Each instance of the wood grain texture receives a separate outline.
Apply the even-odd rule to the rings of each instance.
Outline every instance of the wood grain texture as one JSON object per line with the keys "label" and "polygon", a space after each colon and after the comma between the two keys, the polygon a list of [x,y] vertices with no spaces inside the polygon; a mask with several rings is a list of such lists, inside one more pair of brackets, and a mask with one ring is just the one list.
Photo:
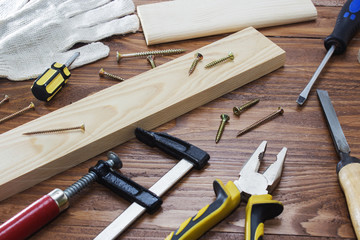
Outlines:
{"label": "wood grain texture", "polygon": [[[318,18],[314,21],[260,29],[261,32],[286,51],[286,65],[278,70],[214,100],[158,127],[153,131],[164,131],[189,142],[207,151],[211,157],[209,164],[204,170],[191,172],[167,193],[163,197],[163,204],[160,210],[153,215],[145,214],[117,239],[124,240],[162,240],[187,218],[194,215],[205,205],[214,201],[215,197],[212,187],[213,179],[218,178],[225,182],[236,179],[241,167],[263,139],[268,141],[267,152],[259,171],[262,171],[274,161],[276,155],[284,146],[289,148],[280,184],[273,193],[273,199],[282,201],[285,211],[278,217],[265,223],[265,240],[356,240],[344,194],[341,189],[336,172],[337,156],[316,93],[316,88],[328,91],[343,130],[352,151],[352,156],[360,158],[360,86],[360,69],[357,56],[360,45],[359,33],[351,42],[345,54],[332,57],[311,92],[305,106],[297,108],[296,99],[311,77],[326,53],[322,41],[332,31],[338,13],[345,0],[314,0],[318,13]],[[116,84],[114,80],[98,77],[98,71],[102,66],[109,72],[129,79],[150,69],[146,59],[124,59],[119,65],[116,61],[116,51],[127,53],[140,51],[182,48],[192,51],[223,38],[226,34],[151,46],[147,46],[142,31],[135,34],[111,37],[102,41],[111,48],[109,57],[74,70],[67,86],[49,103],[45,104],[34,99],[30,90],[32,80],[17,83],[0,78],[0,95],[9,94],[10,101],[0,106],[1,117],[27,106],[32,100],[36,105],[36,109],[0,125],[0,133],[4,133],[30,121],[38,118]],[[92,239],[128,207],[129,203],[102,186],[95,183],[71,199],[70,208],[30,238],[32,240],[54,239],[65,240]],[[159,151],[148,147],[134,139],[111,149],[123,160],[123,167],[120,172],[149,188],[177,162]],[[106,160],[106,151],[82,163],[7,199],[0,202],[0,222],[4,222],[34,201],[55,188],[64,189],[80,178],[99,160]],[[244,239],[245,207],[244,203],[227,218],[203,236],[200,240],[233,240]],[[283,106],[285,114],[236,139],[236,132],[278,108]],[[232,108],[258,97],[261,101],[238,118],[232,115]],[[215,144],[214,140],[222,113],[228,113],[231,118],[219,143]],[[179,57],[175,56],[156,57],[155,62],[160,66]],[[159,2],[162,0],[134,0],[137,5]]]}
{"label": "wood grain texture", "polygon": [[258,28],[281,25],[298,22],[313,20],[317,17],[316,9],[310,0],[294,0],[290,1],[284,0],[262,0],[258,1],[236,0],[183,0],[179,1],[168,1],[137,6],[137,12],[139,16],[147,44],[150,45],[182,40],[227,33],[238,31],[247,27],[251,26]]}
{"label": "wood grain texture", "polygon": [[[134,136],[134,128],[141,127],[148,129],[152,129],[183,114],[281,67],[285,62],[285,52],[253,28],[248,28],[202,48],[198,49],[209,61],[222,57],[230,51],[234,53],[235,57],[233,61],[222,64],[209,70],[204,68],[204,63],[200,62],[196,72],[189,78],[187,71],[193,60],[194,52],[187,54],[168,63],[83,99],[3,134],[0,141],[0,158],[4,159],[1,168],[3,174],[0,180],[0,199],[4,199],[37,183],[128,140]],[[21,134],[34,130],[64,128],[68,126],[80,125],[85,124],[86,132],[66,132],[59,134],[44,134],[25,136]],[[18,146],[23,150],[18,152]]]}
{"label": "wood grain texture", "polygon": [[338,173],[341,186],[345,194],[347,203],[355,233],[358,239],[360,238],[360,203],[359,199],[360,193],[359,179],[360,173],[360,164],[355,163],[344,166]]}

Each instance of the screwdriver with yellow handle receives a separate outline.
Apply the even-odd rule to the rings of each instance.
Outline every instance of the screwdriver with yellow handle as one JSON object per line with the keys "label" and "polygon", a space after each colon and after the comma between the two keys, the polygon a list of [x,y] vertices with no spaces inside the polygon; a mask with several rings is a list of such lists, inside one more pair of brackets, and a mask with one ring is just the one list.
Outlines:
{"label": "screwdriver with yellow handle", "polygon": [[277,160],[262,174],[257,172],[259,168],[261,159],[263,158],[267,142],[263,141],[244,166],[240,172],[240,179],[233,181],[229,181],[225,186],[218,178],[214,181],[213,186],[217,197],[215,201],[201,209],[194,217],[191,217],[184,221],[177,230],[169,234],[165,240],[192,240],[200,238],[206,232],[226,217],[240,205],[241,200],[247,200],[245,230],[245,240],[261,240],[264,234],[264,221],[278,216],[283,210],[283,203],[272,199],[272,197],[269,193],[273,191],[280,180],[287,149],[283,148],[277,156]]}
{"label": "screwdriver with yellow handle", "polygon": [[75,60],[81,53],[77,52],[64,64],[62,64],[55,62],[41,75],[35,80],[31,88],[33,95],[38,99],[42,101],[49,101],[53,98],[56,93],[60,91],[62,87],[66,84],[71,74],[68,68]]}

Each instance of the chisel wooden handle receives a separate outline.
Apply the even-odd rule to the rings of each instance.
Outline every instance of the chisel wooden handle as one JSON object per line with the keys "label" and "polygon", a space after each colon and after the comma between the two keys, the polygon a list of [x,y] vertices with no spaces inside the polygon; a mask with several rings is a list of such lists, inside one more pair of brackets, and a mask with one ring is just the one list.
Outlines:
{"label": "chisel wooden handle", "polygon": [[349,212],[354,230],[358,239],[360,239],[360,198],[359,200],[360,192],[360,163],[351,163],[341,168],[338,174],[340,184],[345,195]]}
{"label": "chisel wooden handle", "polygon": [[[57,216],[63,209],[67,207],[67,202],[62,201],[64,200],[60,195],[64,193],[59,189],[55,189],[55,190],[46,195],[42,197],[20,212],[16,215],[0,226],[0,240],[20,240],[25,239],[45,225]],[[57,200],[61,200],[60,202]]]}

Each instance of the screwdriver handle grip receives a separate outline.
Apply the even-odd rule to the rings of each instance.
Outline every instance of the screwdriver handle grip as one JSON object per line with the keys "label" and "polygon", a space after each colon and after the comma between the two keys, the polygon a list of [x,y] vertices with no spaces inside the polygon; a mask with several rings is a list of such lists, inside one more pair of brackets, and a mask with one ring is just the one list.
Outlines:
{"label": "screwdriver handle grip", "polygon": [[329,50],[332,45],[335,45],[335,53],[338,54],[345,52],[348,44],[360,28],[360,0],[348,0],[343,6],[339,14],[333,31],[324,41],[325,49]]}
{"label": "screwdriver handle grip", "polygon": [[29,236],[34,233],[54,218],[61,212],[56,202],[48,195],[45,195],[39,199],[23,210],[16,215],[0,226],[0,240],[18,240],[25,239]]}
{"label": "screwdriver handle grip", "polygon": [[340,184],[345,195],[347,204],[351,219],[354,230],[358,239],[360,239],[360,202],[359,198],[360,194],[360,163],[351,163],[341,168],[338,174]]}
{"label": "screwdriver handle grip", "polygon": [[195,216],[184,221],[176,231],[169,234],[165,240],[194,240],[199,238],[206,232],[222,220],[232,212],[240,203],[241,198],[240,193],[235,184],[230,180],[225,187],[221,180],[217,179],[213,183],[214,190],[217,197],[215,201],[209,205],[207,205],[198,212]]}
{"label": "screwdriver handle grip", "polygon": [[264,221],[275,217],[281,214],[283,210],[283,205],[280,201],[272,200],[272,197],[269,193],[264,195],[252,195],[249,199],[246,208],[245,234],[245,240],[262,240],[264,233]]}

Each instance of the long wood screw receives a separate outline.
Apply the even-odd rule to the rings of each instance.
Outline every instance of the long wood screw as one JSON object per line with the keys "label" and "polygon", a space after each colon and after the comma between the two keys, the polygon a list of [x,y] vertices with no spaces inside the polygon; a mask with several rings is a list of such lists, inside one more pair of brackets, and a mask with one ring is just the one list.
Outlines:
{"label": "long wood screw", "polygon": [[125,79],[121,77],[107,72],[102,68],[101,68],[99,72],[99,76],[103,77],[106,76],[113,79],[121,81],[125,81]]}
{"label": "long wood screw", "polygon": [[4,122],[8,120],[25,112],[28,110],[35,108],[35,106],[33,102],[31,102],[29,106],[18,111],[5,117],[1,119],[0,118],[0,123]]}
{"label": "long wood screw", "polygon": [[153,70],[156,66],[156,65],[154,61],[155,57],[154,55],[150,55],[146,57],[148,58],[147,59],[150,64]]}
{"label": "long wood screw", "polygon": [[169,49],[165,50],[150,51],[134,53],[124,54],[120,54],[118,51],[116,55],[117,59],[117,63],[118,61],[119,63],[122,58],[137,57],[145,57],[151,55],[168,55],[179,54],[184,52],[187,50],[181,49]]}
{"label": "long wood screw", "polygon": [[284,111],[283,108],[279,107],[278,110],[259,120],[242,130],[238,132],[237,137],[243,134],[256,127],[260,125],[266,121],[278,115],[283,114]]}
{"label": "long wood screw", "polygon": [[5,95],[3,99],[0,101],[0,105],[7,101],[9,101],[9,96],[7,95]]}
{"label": "long wood screw", "polygon": [[239,107],[237,106],[233,107],[233,112],[236,116],[240,116],[241,113],[248,108],[249,108],[254,105],[258,103],[261,100],[259,99],[255,99],[247,103],[242,105]]}
{"label": "long wood screw", "polygon": [[195,59],[192,64],[189,70],[189,75],[191,75],[194,71],[199,61],[201,61],[203,59],[203,55],[202,54],[198,52],[198,53],[195,54]]}
{"label": "long wood screw", "polygon": [[221,117],[221,122],[218,130],[216,135],[215,142],[216,143],[218,143],[219,142],[224,130],[225,126],[225,125],[230,119],[230,117],[226,114],[221,114],[220,119]]}
{"label": "long wood screw", "polygon": [[205,68],[210,68],[219,64],[220,63],[221,63],[227,60],[233,60],[235,58],[232,52],[229,52],[228,56],[225,57],[211,62],[206,65],[205,64]]}
{"label": "long wood screw", "polygon": [[53,129],[37,131],[23,133],[23,135],[31,135],[38,134],[53,133],[57,133],[76,130],[82,130],[80,131],[85,132],[85,124],[81,124],[80,126],[64,128]]}

